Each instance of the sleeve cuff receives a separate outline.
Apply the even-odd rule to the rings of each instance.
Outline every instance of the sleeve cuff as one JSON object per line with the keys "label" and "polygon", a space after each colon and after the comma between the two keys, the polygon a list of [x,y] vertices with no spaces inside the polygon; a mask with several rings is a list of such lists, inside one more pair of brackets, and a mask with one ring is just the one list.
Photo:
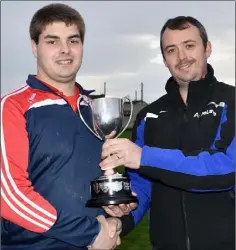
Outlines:
{"label": "sleeve cuff", "polygon": [[[156,163],[157,157],[158,159],[157,153],[161,153],[160,152],[158,148],[152,148],[148,146],[144,146],[142,149],[142,151],[140,163],[139,173],[144,176],[152,179],[153,170],[154,170]],[[153,152],[155,149],[155,153]]]}
{"label": "sleeve cuff", "polygon": [[90,244],[88,245],[92,245],[95,241],[97,237],[100,232],[101,228],[101,225],[98,221],[98,232],[97,233],[93,238]]}
{"label": "sleeve cuff", "polygon": [[134,220],[132,213],[128,214],[130,215],[121,216],[123,217],[119,218],[121,220],[122,224],[122,229],[121,236],[124,236],[134,229],[135,225]]}

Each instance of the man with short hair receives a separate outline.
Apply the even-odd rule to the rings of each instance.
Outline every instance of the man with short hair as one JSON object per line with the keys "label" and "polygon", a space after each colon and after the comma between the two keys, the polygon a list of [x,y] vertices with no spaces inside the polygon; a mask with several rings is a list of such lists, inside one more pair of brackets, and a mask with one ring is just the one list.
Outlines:
{"label": "man with short hair", "polygon": [[[75,9],[63,4],[50,4],[38,10],[32,18],[30,26],[30,33],[33,54],[37,61],[37,75],[29,75],[25,86],[3,97],[1,103],[2,134],[1,138],[2,160],[1,171],[1,229],[2,249],[11,250],[30,250],[34,249],[47,250],[104,249],[112,249],[120,244],[119,234],[121,230],[119,220],[114,218],[105,219],[103,208],[88,208],[84,206],[90,197],[90,182],[102,172],[98,167],[102,143],[84,126],[77,113],[77,101],[80,94],[88,96],[91,92],[84,89],[75,80],[82,62],[85,25],[82,17]],[[87,123],[90,124],[89,109],[80,102],[80,109]]]}
{"label": "man with short hair", "polygon": [[[168,20],[162,28],[160,38],[160,45],[165,66],[169,69],[172,76],[166,83],[166,94],[143,109],[138,115],[133,130],[132,142],[127,139],[108,139],[103,146],[101,168],[107,170],[124,165],[131,180],[131,185],[138,198],[139,204],[129,215],[123,216],[133,209],[128,205],[105,207],[106,212],[113,216],[120,216],[123,221],[124,233],[129,232],[142,218],[149,209],[149,229],[151,242],[154,250],[234,250],[235,206],[235,117],[235,87],[217,81],[212,66],[206,62],[211,54],[211,45],[204,27],[199,21],[192,17],[179,16]],[[113,155],[107,159],[107,155]]]}

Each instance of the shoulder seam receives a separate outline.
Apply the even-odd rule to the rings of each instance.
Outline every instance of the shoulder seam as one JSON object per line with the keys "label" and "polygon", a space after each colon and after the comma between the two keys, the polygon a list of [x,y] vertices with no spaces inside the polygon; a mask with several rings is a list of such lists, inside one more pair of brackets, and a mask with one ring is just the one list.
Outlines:
{"label": "shoulder seam", "polygon": [[1,98],[3,100],[4,98],[4,100],[12,96],[19,94],[23,92],[29,88],[29,87],[27,84],[17,89],[12,91],[9,93],[5,95]]}

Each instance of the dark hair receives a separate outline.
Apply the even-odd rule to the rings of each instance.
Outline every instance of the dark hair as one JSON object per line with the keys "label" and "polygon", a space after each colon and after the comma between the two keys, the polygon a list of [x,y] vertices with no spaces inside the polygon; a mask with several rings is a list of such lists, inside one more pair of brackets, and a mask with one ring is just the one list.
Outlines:
{"label": "dark hair", "polygon": [[196,27],[197,27],[200,33],[204,47],[205,48],[206,48],[208,39],[208,36],[205,27],[196,19],[190,16],[177,16],[177,17],[170,19],[167,20],[162,29],[160,35],[160,46],[162,54],[164,57],[164,52],[162,44],[162,40],[164,32],[167,28],[173,30],[183,30],[189,27],[189,23],[190,24]]}
{"label": "dark hair", "polygon": [[37,11],[32,18],[29,29],[31,40],[33,40],[38,44],[40,34],[41,34],[43,30],[47,25],[52,23],[55,22],[63,22],[67,25],[70,25],[75,24],[78,28],[80,35],[82,43],[84,42],[85,30],[85,24],[83,19],[79,12],[69,6],[64,4],[57,3],[55,4],[50,4],[45,6]]}

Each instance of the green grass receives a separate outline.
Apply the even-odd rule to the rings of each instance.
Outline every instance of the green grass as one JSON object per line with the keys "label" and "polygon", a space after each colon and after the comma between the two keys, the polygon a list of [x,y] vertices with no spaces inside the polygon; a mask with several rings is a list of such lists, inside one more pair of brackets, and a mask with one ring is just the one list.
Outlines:
{"label": "green grass", "polygon": [[[151,250],[151,245],[149,240],[148,225],[148,219],[147,215],[145,215],[141,222],[138,224],[134,230],[121,239],[121,245],[115,249],[119,250]],[[130,130],[126,130],[120,137],[125,138],[131,138],[131,132]],[[120,173],[123,172],[124,167],[120,167],[118,170]]]}

